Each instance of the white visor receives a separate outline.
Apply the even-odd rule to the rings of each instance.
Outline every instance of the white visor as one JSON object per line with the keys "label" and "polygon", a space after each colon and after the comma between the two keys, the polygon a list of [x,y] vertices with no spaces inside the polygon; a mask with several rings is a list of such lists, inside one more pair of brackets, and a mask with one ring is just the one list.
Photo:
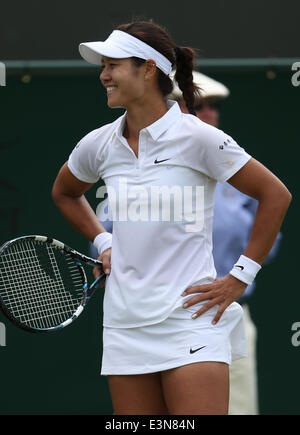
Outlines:
{"label": "white visor", "polygon": [[171,74],[172,68],[172,64],[166,57],[150,46],[137,38],[123,31],[115,30],[111,34],[105,41],[89,42],[79,44],[79,51],[82,57],[89,63],[100,65],[102,56],[119,59],[125,58],[136,57],[146,60],[151,59],[155,61],[157,67],[167,75]]}

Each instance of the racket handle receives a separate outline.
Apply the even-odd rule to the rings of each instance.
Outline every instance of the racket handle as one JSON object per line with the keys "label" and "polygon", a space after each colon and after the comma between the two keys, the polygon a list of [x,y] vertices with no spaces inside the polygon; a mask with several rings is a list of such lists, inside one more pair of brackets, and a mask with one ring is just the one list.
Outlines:
{"label": "racket handle", "polygon": [[106,274],[101,274],[91,285],[87,291],[87,299],[89,299],[93,294],[98,287],[99,289],[99,283],[104,280],[105,280],[106,276]]}
{"label": "racket handle", "polygon": [[102,274],[96,279],[92,285],[94,286],[95,284],[96,288],[100,282],[105,279],[106,279],[106,274],[104,273]]}

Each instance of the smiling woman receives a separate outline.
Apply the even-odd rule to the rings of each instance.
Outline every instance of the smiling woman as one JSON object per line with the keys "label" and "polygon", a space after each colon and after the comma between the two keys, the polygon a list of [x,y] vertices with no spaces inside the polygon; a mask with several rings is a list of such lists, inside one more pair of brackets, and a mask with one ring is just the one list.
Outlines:
{"label": "smiling woman", "polygon": [[[68,221],[96,246],[107,275],[104,302],[103,354],[101,374],[108,376],[115,414],[224,414],[228,413],[229,379],[228,366],[232,360],[245,357],[246,349],[242,308],[236,301],[243,293],[271,249],[291,199],[287,189],[271,172],[253,158],[228,135],[194,116],[194,98],[198,91],[193,82],[193,50],[186,47],[177,47],[164,28],[152,22],[139,22],[121,25],[104,41],[82,43],[78,49],[86,61],[103,66],[100,79],[106,89],[109,108],[124,107],[127,111],[115,121],[88,133],[77,145],[60,171],[53,186],[53,198]],[[216,181],[228,181],[236,188],[260,201],[248,245],[240,259],[244,272],[238,274],[236,266],[227,276],[217,279],[212,256],[212,224]],[[201,214],[203,225],[188,225],[183,217],[175,219],[170,212],[168,220],[161,218],[165,205],[155,199],[155,216],[145,221],[130,218],[136,192],[142,192],[147,199],[155,189],[178,193],[177,198],[189,198],[189,215]],[[113,222],[113,235],[107,233],[87,202],[83,193],[101,178],[105,181],[110,201],[121,213]],[[176,68],[175,78],[181,90],[189,113],[182,113],[177,103],[166,98],[173,86],[169,74]],[[199,187],[202,200],[197,202]]]}

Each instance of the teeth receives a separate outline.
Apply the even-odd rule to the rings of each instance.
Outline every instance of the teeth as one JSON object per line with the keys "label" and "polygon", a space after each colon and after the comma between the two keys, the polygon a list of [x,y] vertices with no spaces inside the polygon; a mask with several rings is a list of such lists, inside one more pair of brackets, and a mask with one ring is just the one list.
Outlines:
{"label": "teeth", "polygon": [[115,89],[117,87],[107,87],[107,91],[111,91]]}

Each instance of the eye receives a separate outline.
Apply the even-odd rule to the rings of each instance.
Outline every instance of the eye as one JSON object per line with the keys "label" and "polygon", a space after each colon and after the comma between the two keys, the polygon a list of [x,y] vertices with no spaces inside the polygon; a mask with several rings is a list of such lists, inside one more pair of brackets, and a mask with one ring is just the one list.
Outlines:
{"label": "eye", "polygon": [[100,65],[100,73],[102,73],[105,68],[113,69],[116,65],[117,67],[117,64],[110,62],[105,64]]}

